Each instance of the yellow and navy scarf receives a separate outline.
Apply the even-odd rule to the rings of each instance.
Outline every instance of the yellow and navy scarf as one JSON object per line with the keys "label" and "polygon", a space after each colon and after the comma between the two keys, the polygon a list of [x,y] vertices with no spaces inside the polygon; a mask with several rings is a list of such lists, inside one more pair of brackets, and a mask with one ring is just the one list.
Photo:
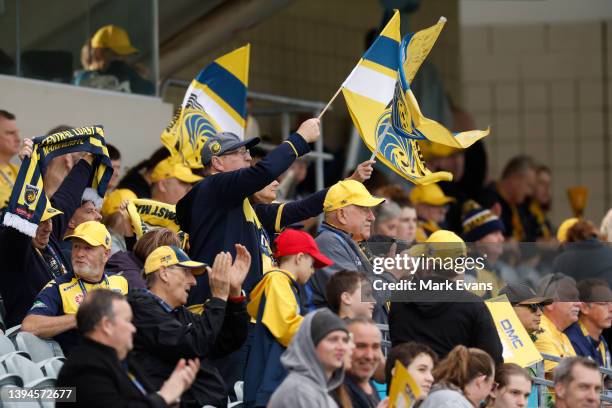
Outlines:
{"label": "yellow and navy scarf", "polygon": [[94,163],[94,173],[90,182],[91,187],[99,197],[103,197],[113,172],[112,166],[104,140],[104,131],[102,125],[91,126],[71,129],[33,139],[33,151],[31,157],[25,157],[20,167],[3,221],[4,225],[10,226],[34,238],[41,217],[47,205],[48,199],[43,189],[43,173],[50,161],[57,156],[77,152],[88,152],[97,157]]}
{"label": "yellow and navy scarf", "polygon": [[129,201],[127,209],[132,227],[138,239],[145,233],[156,228],[167,228],[178,234],[179,238],[184,246],[188,235],[182,231],[176,221],[176,209],[174,205],[148,199],[135,199]]}

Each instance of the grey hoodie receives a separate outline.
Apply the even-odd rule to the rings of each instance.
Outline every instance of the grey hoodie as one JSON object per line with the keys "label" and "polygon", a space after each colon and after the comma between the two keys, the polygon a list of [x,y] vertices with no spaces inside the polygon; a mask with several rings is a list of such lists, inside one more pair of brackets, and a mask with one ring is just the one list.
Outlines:
{"label": "grey hoodie", "polygon": [[305,316],[298,331],[281,357],[281,363],[288,370],[289,374],[272,396],[268,404],[267,408],[310,408],[314,407],[321,408],[337,408],[337,405],[329,393],[342,384],[344,377],[344,368],[335,370],[328,382],[317,357],[311,335],[311,321],[316,312]]}
{"label": "grey hoodie", "polygon": [[435,384],[432,388],[428,396],[418,408],[475,408],[472,404],[464,395],[460,390],[455,387],[450,387],[444,384]]}

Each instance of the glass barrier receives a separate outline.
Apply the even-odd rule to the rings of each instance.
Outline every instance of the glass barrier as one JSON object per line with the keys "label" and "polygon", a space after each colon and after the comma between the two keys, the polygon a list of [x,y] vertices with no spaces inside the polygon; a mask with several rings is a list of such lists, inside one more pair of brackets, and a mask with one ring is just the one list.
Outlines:
{"label": "glass barrier", "polygon": [[121,92],[149,95],[155,95],[156,72],[153,48],[155,44],[154,15],[155,0],[88,0],[55,0],[51,2],[41,2],[37,0],[0,0],[0,73],[43,80]]}

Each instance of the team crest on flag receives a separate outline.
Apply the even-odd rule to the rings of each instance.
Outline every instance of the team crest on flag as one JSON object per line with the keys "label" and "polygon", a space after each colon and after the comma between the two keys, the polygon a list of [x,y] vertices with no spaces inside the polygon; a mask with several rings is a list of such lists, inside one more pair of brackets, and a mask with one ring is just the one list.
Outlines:
{"label": "team crest on flag", "polygon": [[452,174],[448,172],[439,172],[433,173],[426,167],[421,154],[418,141],[438,143],[461,149],[468,147],[479,139],[487,135],[488,131],[476,130],[454,134],[438,123],[425,117],[421,112],[410,86],[415,75],[432,48],[447,20],[443,17],[435,26],[407,35],[402,42],[399,32],[400,19],[397,11],[376,40],[363,56],[342,86],[342,91],[353,122],[366,146],[374,153],[379,161],[407,180],[417,184],[428,184],[439,181],[452,179]]}
{"label": "team crest on flag", "polygon": [[219,132],[231,132],[243,138],[246,124],[246,100],[248,80],[250,45],[246,45],[220,57],[202,70],[192,81],[184,96],[182,104],[177,110],[172,120],[161,136],[162,143],[170,152],[173,157],[177,157],[186,165],[192,168],[201,168],[201,149],[209,138]]}

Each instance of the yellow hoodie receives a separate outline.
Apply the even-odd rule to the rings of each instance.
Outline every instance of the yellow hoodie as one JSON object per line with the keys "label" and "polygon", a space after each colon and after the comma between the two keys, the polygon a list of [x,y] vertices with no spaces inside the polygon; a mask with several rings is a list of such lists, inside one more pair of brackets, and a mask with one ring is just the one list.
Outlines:
{"label": "yellow hoodie", "polygon": [[261,301],[265,302],[263,312],[261,317],[261,321],[268,329],[277,340],[281,344],[286,348],[300,326],[303,318],[300,314],[300,309],[297,297],[299,296],[294,275],[287,270],[273,269],[264,274],[261,280],[253,289],[250,294],[250,301],[247,306],[247,311],[252,318],[258,323],[257,319]]}

